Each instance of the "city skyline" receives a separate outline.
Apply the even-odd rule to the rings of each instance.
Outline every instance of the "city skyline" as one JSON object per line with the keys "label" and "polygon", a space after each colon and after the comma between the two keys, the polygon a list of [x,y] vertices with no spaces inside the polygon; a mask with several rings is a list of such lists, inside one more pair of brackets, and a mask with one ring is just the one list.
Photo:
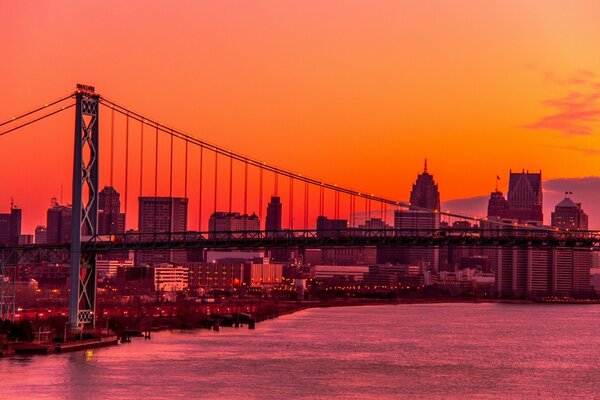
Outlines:
{"label": "city skyline", "polygon": [[[37,105],[35,98],[52,98],[71,90],[75,80],[95,84],[99,92],[111,98],[117,98],[167,123],[262,160],[343,186],[380,194],[389,198],[408,199],[408,188],[417,169],[396,167],[400,157],[403,166],[418,165],[427,156],[447,203],[441,206],[452,210],[474,201],[479,209],[495,183],[495,173],[512,169],[543,170],[546,181],[566,187],[551,191],[559,197],[561,192],[572,190],[587,207],[592,228],[598,225],[592,202],[600,185],[594,165],[598,156],[597,119],[598,61],[592,56],[599,12],[595,2],[581,2],[576,11],[565,13],[559,2],[549,1],[542,10],[532,5],[514,3],[512,13],[500,2],[472,6],[460,1],[445,9],[444,20],[427,5],[384,2],[373,8],[359,2],[340,8],[328,3],[312,6],[296,16],[296,6],[283,4],[268,6],[188,4],[186,11],[171,9],[168,15],[178,21],[176,32],[189,38],[184,52],[169,30],[162,30],[163,9],[135,4],[115,4],[114,13],[88,5],[48,9],[20,4],[4,4],[2,31],[5,51],[19,49],[11,62],[0,67],[5,96],[0,101],[0,114],[4,119]],[[60,143],[70,143],[72,131],[64,129],[61,118],[32,130],[40,147],[32,150],[28,162],[32,170],[21,177],[11,173],[15,155],[27,145],[27,135],[2,138],[0,177],[13,190],[0,196],[0,206],[7,207],[12,196],[23,209],[34,210],[51,197],[70,198],[69,170],[72,164]],[[74,33],[78,26],[69,23],[75,9],[90,23],[105,27],[108,20],[113,32],[155,38],[135,51],[99,32],[88,32],[86,39]],[[98,50],[96,57],[79,56],[91,34]],[[169,64],[161,57],[153,63],[144,62],[146,53],[169,54]],[[26,227],[41,222],[43,210],[36,215],[24,215]],[[37,184],[24,186],[20,180],[34,181],[35,172],[46,172]],[[48,42],[72,44],[49,52]],[[198,17],[211,37],[196,32]],[[454,46],[464,50],[458,59],[446,49]],[[133,25],[122,16],[114,20],[115,15],[139,15]],[[468,171],[469,183],[456,178]],[[310,16],[310,29],[300,15]],[[115,56],[129,61],[113,64]],[[359,23],[352,15],[364,15]]]}
{"label": "city skyline", "polygon": [[[546,204],[544,208],[552,208],[551,212],[545,215],[543,221],[535,220],[542,217],[542,188],[541,171],[531,173],[523,169],[521,173],[509,171],[511,178],[506,196],[497,188],[492,192],[487,204],[487,212],[473,217],[514,223],[550,226],[571,230],[578,229],[587,230],[589,218],[581,204],[572,201],[573,192],[564,192],[564,198],[556,204]],[[208,232],[248,230],[262,230],[273,231],[290,229],[289,223],[282,223],[282,210],[287,206],[280,197],[272,195],[268,204],[264,205],[264,219],[260,219],[257,212],[253,210],[244,215],[234,208],[229,212],[218,209],[209,213],[205,222]],[[403,228],[398,211],[392,210],[371,210],[368,215],[364,210],[340,216],[337,220],[326,212],[322,214],[317,213],[314,220],[309,220],[309,229],[323,230],[356,228],[377,229]],[[138,219],[136,225],[129,221],[126,229],[126,214],[121,212],[120,193],[112,186],[104,186],[100,192],[98,216],[99,226],[99,234],[123,234],[127,230],[148,233],[152,231],[140,226],[140,220],[143,214],[152,219],[163,213],[149,214],[138,209]],[[37,237],[38,229],[48,229],[49,233],[44,230],[43,241],[38,243],[54,243],[67,242],[70,228],[71,209],[69,203],[60,204],[54,197],[47,212],[46,224],[36,224],[34,231]],[[426,159],[423,173],[418,174],[411,190],[411,205],[424,209],[438,210],[432,207],[439,206],[441,196],[433,174],[429,174]],[[33,234],[21,229],[23,209],[12,203],[10,213],[0,215],[6,222],[0,228],[0,234],[9,235],[11,215],[17,213],[20,234],[24,237]],[[187,226],[184,230],[193,231],[187,228],[189,222],[187,198],[142,196],[137,198],[140,204],[157,199],[163,202],[182,201],[186,202],[185,215],[181,217],[181,226]],[[252,227],[246,229],[231,222],[241,218],[254,220]],[[428,229],[439,228],[440,219],[438,215],[436,226],[425,223]],[[410,208],[404,211],[409,222],[412,218]],[[2,243],[16,243],[22,239],[16,238]],[[60,226],[66,223],[66,227],[62,235]],[[529,185],[533,185],[534,191],[529,194]],[[411,229],[410,221],[404,228]],[[10,235],[15,237],[16,233],[11,231]],[[68,221],[63,217],[66,212]]]}

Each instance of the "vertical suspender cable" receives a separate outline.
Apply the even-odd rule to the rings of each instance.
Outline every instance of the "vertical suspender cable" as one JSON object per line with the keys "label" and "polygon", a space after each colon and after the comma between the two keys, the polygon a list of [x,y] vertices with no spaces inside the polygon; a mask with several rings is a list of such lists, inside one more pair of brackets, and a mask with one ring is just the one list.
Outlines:
{"label": "vertical suspender cable", "polygon": [[233,157],[230,156],[229,171],[230,172],[229,177],[229,213],[233,212],[232,211],[232,207],[233,189]]}
{"label": "vertical suspender cable", "polygon": [[304,230],[308,230],[308,198],[309,186],[307,181],[305,181],[304,196]]}
{"label": "vertical suspender cable", "polygon": [[185,162],[184,183],[184,198],[188,199],[188,146],[189,142],[186,138],[185,143]]}
{"label": "vertical suspender cable", "polygon": [[263,177],[264,171],[262,167],[259,167],[259,207],[258,211],[259,215],[259,219],[262,221],[263,200]]}
{"label": "vertical suspender cable", "polygon": [[[156,126],[155,135],[155,173],[154,192],[154,196],[157,197],[158,195],[158,163],[159,157],[158,159],[159,152],[158,133],[159,133],[158,129],[158,125]],[[155,206],[155,210],[156,212],[156,208]]]}
{"label": "vertical suspender cable", "polygon": [[289,197],[289,229],[293,231],[293,201],[294,197],[293,188],[294,179],[290,176]]}
{"label": "vertical suspender cable", "polygon": [[200,146],[199,173],[199,195],[198,218],[198,231],[202,233],[202,197],[203,175],[203,151],[204,147]]}
{"label": "vertical suspender cable", "polygon": [[214,191],[214,206],[213,210],[215,214],[217,210],[217,200],[218,180],[218,154],[215,148],[215,166]]}
{"label": "vertical suspender cable", "polygon": [[144,144],[144,122],[142,119],[141,126],[141,139],[140,160],[140,176],[139,193],[139,197],[143,197],[143,170],[144,170],[143,166]]}
{"label": "vertical suspender cable", "polygon": [[114,167],[114,106],[111,105],[111,138],[110,159],[110,186],[113,187]]}
{"label": "vertical suspender cable", "polygon": [[129,115],[127,112],[126,117],[126,133],[125,156],[125,177],[124,200],[124,213],[126,218],[127,214],[128,194],[128,178],[129,156]]}
{"label": "vertical suspender cable", "polygon": [[244,211],[243,209],[244,214],[247,214],[247,207],[248,187],[248,164],[246,161],[244,164],[245,171],[244,172]]}

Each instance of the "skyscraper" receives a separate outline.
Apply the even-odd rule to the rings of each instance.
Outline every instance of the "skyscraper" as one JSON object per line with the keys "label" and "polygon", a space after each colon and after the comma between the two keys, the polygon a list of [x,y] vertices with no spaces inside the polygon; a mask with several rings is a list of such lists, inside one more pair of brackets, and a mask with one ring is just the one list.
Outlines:
{"label": "skyscraper", "polygon": [[[182,233],[187,231],[188,199],[184,198],[158,197],[139,197],[139,233],[142,239],[149,236],[166,239],[165,233]],[[183,251],[171,250],[149,250],[136,252],[135,265],[154,264],[166,262],[186,262],[186,253]]]}
{"label": "skyscraper", "polygon": [[432,175],[428,174],[427,164],[427,160],[425,160],[423,173],[418,175],[416,182],[413,184],[410,196],[410,202],[411,206],[435,210],[440,210],[440,196],[438,186],[435,182]]}
{"label": "skyscraper", "polygon": [[98,198],[98,232],[100,235],[117,234],[123,234],[125,231],[125,214],[120,212],[120,194],[111,186],[105,186],[100,192]]}
{"label": "skyscraper", "polygon": [[277,231],[281,230],[282,224],[282,205],[280,201],[280,197],[276,196],[272,196],[267,208],[265,227],[266,231]]}
{"label": "skyscraper", "polygon": [[522,174],[510,172],[510,176],[508,194],[508,208],[509,206],[508,218],[515,219],[521,222],[533,222],[541,225],[543,221],[542,203],[543,199],[542,192],[542,181],[541,170],[538,174],[523,170]]}
{"label": "skyscraper", "polygon": [[527,223],[541,225],[543,224],[542,202],[542,184],[541,171],[538,173],[533,173],[523,170],[522,174],[510,172],[508,195],[508,199],[505,199],[502,193],[496,189],[491,195],[488,204],[488,218],[495,220],[503,219],[517,221],[520,223]]}
{"label": "skyscraper", "polygon": [[576,203],[568,197],[565,197],[562,201],[555,206],[555,210],[551,215],[551,226],[563,229],[576,230],[574,229],[584,230],[588,230],[588,217],[582,209],[581,203]]}
{"label": "skyscraper", "polygon": [[54,197],[51,201],[51,206],[47,212],[47,220],[46,243],[51,244],[66,243],[70,242],[71,238],[72,212],[71,206],[60,205]]}
{"label": "skyscraper", "polygon": [[21,231],[22,210],[18,208],[11,204],[11,209],[10,213],[6,213],[0,214],[0,244],[14,245],[19,244],[19,239]]}

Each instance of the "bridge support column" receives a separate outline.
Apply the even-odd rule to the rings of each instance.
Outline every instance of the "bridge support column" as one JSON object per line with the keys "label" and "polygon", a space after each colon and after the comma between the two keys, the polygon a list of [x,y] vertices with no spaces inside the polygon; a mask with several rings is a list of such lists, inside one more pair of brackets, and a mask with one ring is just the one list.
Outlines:
{"label": "bridge support column", "polygon": [[69,323],[71,331],[77,331],[87,324],[94,326],[95,318],[96,282],[96,264],[95,255],[82,254],[81,249],[82,236],[94,237],[97,233],[98,195],[98,183],[99,167],[98,163],[99,113],[99,95],[95,94],[93,86],[77,85],[76,97],[75,133],[73,175],[72,206],[72,228],[70,258],[71,262],[71,269],[69,303]]}

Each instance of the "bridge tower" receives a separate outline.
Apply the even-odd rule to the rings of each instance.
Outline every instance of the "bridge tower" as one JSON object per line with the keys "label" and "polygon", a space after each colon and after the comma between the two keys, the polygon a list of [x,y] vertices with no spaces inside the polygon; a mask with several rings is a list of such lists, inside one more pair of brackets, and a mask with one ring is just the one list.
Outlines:
{"label": "bridge tower", "polygon": [[72,203],[72,230],[70,256],[71,262],[71,272],[69,302],[69,324],[72,332],[82,328],[85,324],[94,325],[95,319],[96,283],[96,259],[95,254],[82,254],[81,249],[82,238],[95,236],[97,231],[99,164],[99,96],[93,87],[78,84],[75,95],[76,103]]}

